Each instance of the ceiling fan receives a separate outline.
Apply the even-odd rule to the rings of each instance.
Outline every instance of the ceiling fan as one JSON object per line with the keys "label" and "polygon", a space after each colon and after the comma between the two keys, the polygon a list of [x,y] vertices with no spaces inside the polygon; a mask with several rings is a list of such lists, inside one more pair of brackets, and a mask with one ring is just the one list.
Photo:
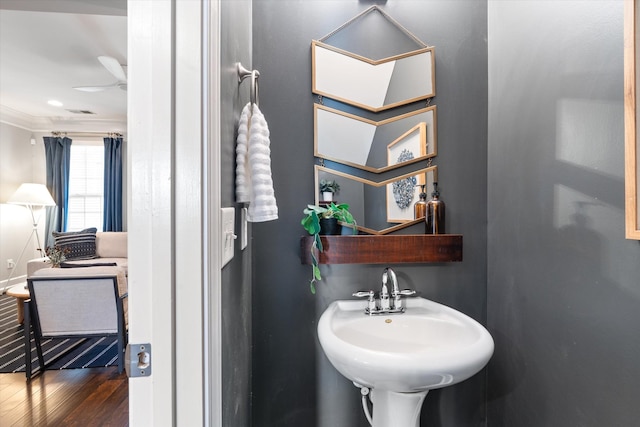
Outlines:
{"label": "ceiling fan", "polygon": [[110,85],[96,86],[84,86],[74,87],[74,89],[86,92],[97,92],[115,88],[127,91],[127,78],[123,67],[115,58],[107,56],[99,56],[98,59],[103,66],[118,80]]}

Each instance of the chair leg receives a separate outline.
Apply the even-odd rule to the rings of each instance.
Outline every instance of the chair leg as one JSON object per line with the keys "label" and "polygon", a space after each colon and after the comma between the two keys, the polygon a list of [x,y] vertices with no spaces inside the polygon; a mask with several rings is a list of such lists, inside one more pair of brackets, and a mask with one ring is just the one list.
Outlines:
{"label": "chair leg", "polygon": [[24,335],[25,357],[25,372],[27,380],[30,380],[31,376],[32,367],[31,366],[31,352],[30,329],[31,325],[29,304],[29,300],[25,300],[23,303],[24,311],[23,309],[24,314],[23,329]]}
{"label": "chair leg", "polygon": [[118,329],[117,346],[118,344],[118,373],[122,373],[124,371],[125,355],[125,348],[127,344],[128,340],[128,336],[125,324],[122,300],[121,298],[117,303]]}
{"label": "chair leg", "polygon": [[121,333],[119,333],[118,336],[118,344],[117,342],[118,348],[118,373],[122,373],[124,369],[124,341],[123,337]]}
{"label": "chair leg", "polygon": [[118,373],[122,373],[124,370],[125,348],[127,344],[128,338],[126,328],[124,322],[124,316],[120,314],[118,324],[118,344]]}

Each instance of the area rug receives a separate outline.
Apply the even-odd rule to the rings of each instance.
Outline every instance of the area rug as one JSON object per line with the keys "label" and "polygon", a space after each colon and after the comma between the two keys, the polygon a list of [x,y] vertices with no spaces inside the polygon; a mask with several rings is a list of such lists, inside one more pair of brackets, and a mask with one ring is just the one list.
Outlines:
{"label": "area rug", "polygon": [[[117,340],[113,338],[92,338],[43,340],[42,345],[44,358],[48,370],[59,369],[74,369],[117,365]],[[17,310],[16,299],[5,295],[0,295],[0,373],[25,372],[24,326],[17,323]],[[33,335],[31,331],[32,353],[31,351],[32,369],[35,372],[40,370]]]}

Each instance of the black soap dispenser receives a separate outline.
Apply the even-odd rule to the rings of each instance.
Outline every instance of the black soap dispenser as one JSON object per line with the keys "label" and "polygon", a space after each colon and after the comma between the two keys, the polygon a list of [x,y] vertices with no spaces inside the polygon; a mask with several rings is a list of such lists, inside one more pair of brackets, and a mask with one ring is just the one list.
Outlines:
{"label": "black soap dispenser", "polygon": [[419,200],[414,205],[414,219],[424,218],[426,215],[426,204],[427,206],[426,198],[425,185],[420,185],[421,189],[419,196]]}
{"label": "black soap dispenser", "polygon": [[426,205],[426,234],[445,234],[445,203],[439,199],[438,183],[434,181],[434,189],[431,200]]}

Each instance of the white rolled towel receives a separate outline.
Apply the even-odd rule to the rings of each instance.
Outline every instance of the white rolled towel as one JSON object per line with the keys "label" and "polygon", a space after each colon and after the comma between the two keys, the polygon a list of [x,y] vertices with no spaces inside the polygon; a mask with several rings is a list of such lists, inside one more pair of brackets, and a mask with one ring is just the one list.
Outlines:
{"label": "white rolled towel", "polygon": [[248,211],[248,221],[255,222],[262,222],[274,220],[278,218],[278,209],[275,196],[271,171],[270,144],[268,124],[264,116],[256,104],[253,104],[249,122],[248,156],[248,160],[250,175],[250,191],[251,195]]}
{"label": "white rolled towel", "polygon": [[250,102],[243,108],[238,127],[238,134],[236,144],[236,177],[235,181],[236,193],[236,202],[241,203],[246,203],[250,202],[251,196],[251,189],[250,172],[248,160],[248,139],[250,115],[251,111]]}

